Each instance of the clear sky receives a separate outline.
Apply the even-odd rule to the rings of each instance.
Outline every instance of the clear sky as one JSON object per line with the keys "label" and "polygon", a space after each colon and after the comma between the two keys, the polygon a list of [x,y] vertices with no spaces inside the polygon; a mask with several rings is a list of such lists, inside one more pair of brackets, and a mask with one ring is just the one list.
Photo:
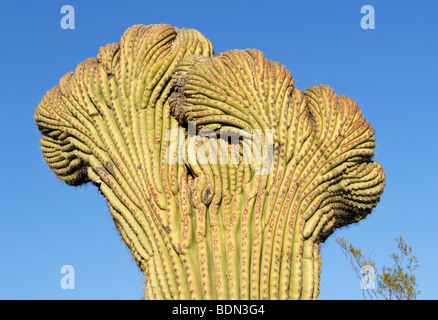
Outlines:
{"label": "clear sky", "polygon": [[[0,299],[139,299],[142,294],[142,276],[113,224],[106,202],[94,186],[72,188],[58,180],[45,163],[39,149],[40,134],[33,120],[34,109],[46,91],[57,84],[61,76],[74,69],[78,63],[97,54],[99,46],[118,41],[125,29],[134,24],[167,23],[178,27],[195,28],[212,41],[216,54],[231,49],[258,48],[271,60],[277,60],[293,73],[298,88],[303,89],[320,83],[329,85],[337,92],[353,97],[376,131],[377,145],[375,158],[384,168],[387,184],[380,203],[370,216],[358,224],[336,232],[367,252],[373,252],[378,267],[390,264],[389,254],[396,250],[395,238],[401,234],[412,247],[420,265],[416,273],[421,292],[420,299],[436,299],[438,251],[435,243],[438,224],[437,124],[438,110],[438,2],[424,0],[346,1],[188,1],[0,1],[0,91],[1,133],[0,164]],[[362,299],[362,293],[359,280],[331,236],[321,247],[322,265],[320,299]],[[75,269],[75,290],[63,290],[60,285],[62,265],[72,265]],[[61,29],[61,6],[69,4],[75,8],[75,30]],[[373,5],[375,12],[375,29],[361,29],[361,6]]]}

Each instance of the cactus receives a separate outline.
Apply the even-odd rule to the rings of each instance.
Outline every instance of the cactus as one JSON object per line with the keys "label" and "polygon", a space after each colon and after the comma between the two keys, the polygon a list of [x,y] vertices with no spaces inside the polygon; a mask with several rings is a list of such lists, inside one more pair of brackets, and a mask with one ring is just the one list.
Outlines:
{"label": "cactus", "polygon": [[381,166],[373,160],[374,131],[352,98],[335,94],[329,86],[318,85],[302,91],[295,87],[291,73],[281,64],[267,60],[259,50],[232,50],[215,56],[210,41],[196,30],[179,29],[166,25],[135,25],[126,30],[120,41],[100,48],[97,57],[87,59],[61,78],[59,85],[48,91],[36,108],[35,119],[42,136],[41,149],[47,163],[60,179],[73,186],[93,182],[107,200],[113,220],[146,279],[145,294],[146,299],[317,299],[321,265],[319,246],[336,228],[362,220],[377,204],[384,189],[384,174]]}

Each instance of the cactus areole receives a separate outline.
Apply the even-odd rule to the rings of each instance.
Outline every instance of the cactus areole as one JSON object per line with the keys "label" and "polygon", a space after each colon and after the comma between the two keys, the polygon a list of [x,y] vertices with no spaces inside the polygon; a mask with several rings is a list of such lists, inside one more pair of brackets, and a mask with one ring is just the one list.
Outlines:
{"label": "cactus areole", "polygon": [[146,279],[145,294],[146,299],[317,299],[321,265],[319,246],[336,228],[362,220],[377,205],[385,185],[382,167],[372,159],[375,145],[374,131],[352,98],[336,94],[328,86],[318,85],[303,91],[295,87],[292,75],[282,64],[270,61],[257,49],[231,50],[215,56],[211,42],[196,30],[180,29],[167,25],[135,25],[126,30],[119,42],[100,47],[96,58],[89,58],[61,78],[59,84],[46,93],[36,108],[35,119],[42,136],[41,149],[47,163],[60,179],[73,186],[91,182],[98,187],[108,202],[113,220]]}

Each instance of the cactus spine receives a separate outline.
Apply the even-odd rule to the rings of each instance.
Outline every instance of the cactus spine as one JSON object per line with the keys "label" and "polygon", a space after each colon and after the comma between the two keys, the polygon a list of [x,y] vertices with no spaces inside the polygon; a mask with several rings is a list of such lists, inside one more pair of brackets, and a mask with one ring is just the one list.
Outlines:
{"label": "cactus spine", "polygon": [[195,30],[179,29],[166,25],[134,25],[124,33],[120,42],[101,47],[96,58],[87,59],[61,78],[59,85],[48,91],[36,108],[35,119],[42,134],[41,148],[47,163],[60,179],[74,186],[92,181],[108,201],[110,212],[119,231],[146,277],[146,299],[317,299],[321,264],[319,246],[336,228],[361,220],[377,205],[384,188],[384,174],[381,166],[373,160],[374,132],[352,99],[335,93],[328,86],[318,85],[303,91],[296,88],[291,73],[277,62],[268,61],[259,50],[233,50],[214,56],[211,42]]}

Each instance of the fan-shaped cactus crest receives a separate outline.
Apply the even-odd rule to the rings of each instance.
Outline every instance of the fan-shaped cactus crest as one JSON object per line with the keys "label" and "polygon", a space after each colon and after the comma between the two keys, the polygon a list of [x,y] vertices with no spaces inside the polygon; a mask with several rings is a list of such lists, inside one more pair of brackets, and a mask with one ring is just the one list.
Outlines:
{"label": "fan-shaped cactus crest", "polygon": [[376,206],[384,189],[384,174],[380,165],[373,161],[374,131],[352,99],[335,93],[328,86],[318,85],[303,91],[296,88],[291,73],[281,64],[267,60],[259,50],[232,50],[215,56],[210,41],[197,31],[177,28],[166,25],[134,25],[124,33],[120,41],[100,48],[97,57],[87,59],[60,79],[60,83],[45,94],[36,109],[35,120],[42,134],[41,147],[45,160],[60,179],[73,186],[91,182],[98,187],[108,202],[111,214],[120,233],[146,277],[145,296],[149,299],[313,299],[318,297],[321,262],[318,246],[337,228],[361,220]]}

